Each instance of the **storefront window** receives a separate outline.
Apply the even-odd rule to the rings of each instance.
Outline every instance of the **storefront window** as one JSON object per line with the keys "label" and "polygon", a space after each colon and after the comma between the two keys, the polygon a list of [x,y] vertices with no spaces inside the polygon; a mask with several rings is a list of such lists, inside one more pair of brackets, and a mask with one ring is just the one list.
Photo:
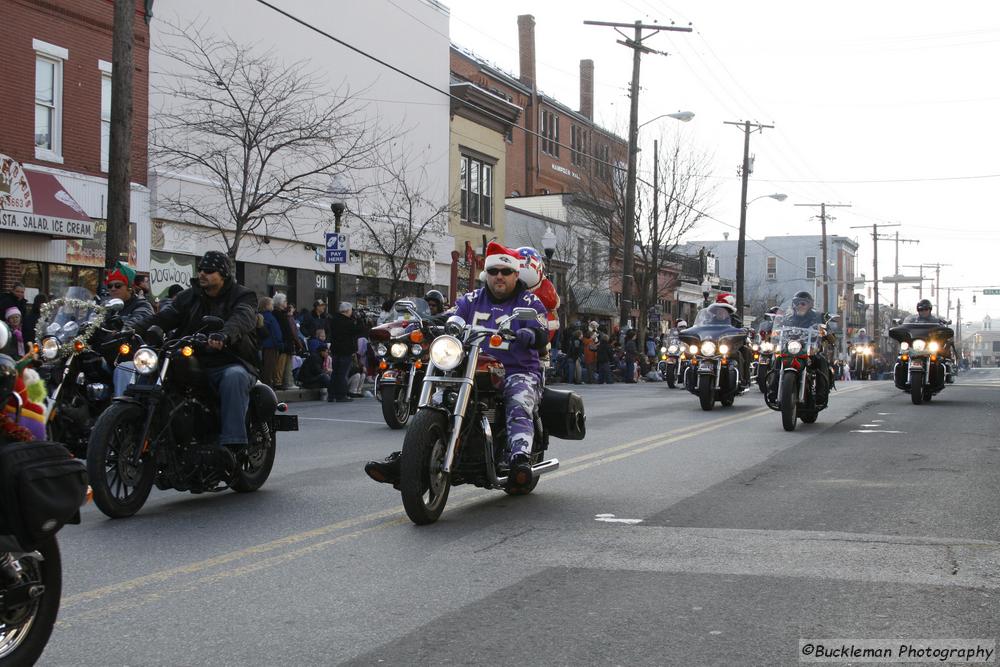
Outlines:
{"label": "storefront window", "polygon": [[80,286],[84,287],[94,294],[96,294],[98,289],[98,270],[93,268],[78,268],[78,277],[74,284]]}
{"label": "storefront window", "polygon": [[53,264],[48,266],[49,278],[49,294],[54,298],[58,298],[62,297],[73,283],[72,274],[72,267],[64,265],[59,265]]}

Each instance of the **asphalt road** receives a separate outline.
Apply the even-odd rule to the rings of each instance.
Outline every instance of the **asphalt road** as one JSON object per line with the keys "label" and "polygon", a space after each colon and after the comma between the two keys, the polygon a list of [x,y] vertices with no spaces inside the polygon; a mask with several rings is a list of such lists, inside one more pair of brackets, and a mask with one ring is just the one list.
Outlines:
{"label": "asphalt road", "polygon": [[588,438],[582,442],[554,441],[549,451],[563,462],[530,496],[518,497],[466,487],[455,488],[440,522],[427,528],[410,525],[392,488],[368,480],[362,463],[399,448],[403,433],[385,427],[376,402],[294,404],[302,431],[281,436],[275,470],[264,488],[253,494],[196,495],[157,491],[134,518],[110,521],[91,505],[83,510],[83,524],[62,530],[65,599],[42,665],[186,665],[473,664],[606,665],[799,664],[800,640],[842,638],[918,639],[933,638],[996,639],[1000,633],[1000,370],[978,370],[964,374],[929,404],[917,406],[888,383],[842,383],[817,423],[787,434],[755,390],[728,408],[702,413],[695,396],[657,384],[580,387],[588,412]]}

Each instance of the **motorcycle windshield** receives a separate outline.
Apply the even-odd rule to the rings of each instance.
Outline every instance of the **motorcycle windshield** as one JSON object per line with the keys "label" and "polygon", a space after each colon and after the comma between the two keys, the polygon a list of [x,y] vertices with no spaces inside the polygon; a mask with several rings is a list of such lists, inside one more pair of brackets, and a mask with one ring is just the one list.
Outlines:
{"label": "motorcycle windshield", "polygon": [[[824,324],[822,316],[812,307],[812,303],[804,300],[796,299],[790,299],[781,305],[778,312],[774,317],[774,325],[772,333],[772,339],[775,344],[775,350],[796,354],[802,349],[813,354],[818,345],[820,331]],[[791,341],[798,341],[802,346],[787,347]]]}
{"label": "motorcycle windshield", "polygon": [[69,287],[64,295],[50,302],[47,306],[44,314],[40,317],[36,326],[36,338],[40,341],[53,336],[61,346],[79,337],[85,343],[91,332],[88,326],[98,316],[99,308],[92,293],[84,287]]}

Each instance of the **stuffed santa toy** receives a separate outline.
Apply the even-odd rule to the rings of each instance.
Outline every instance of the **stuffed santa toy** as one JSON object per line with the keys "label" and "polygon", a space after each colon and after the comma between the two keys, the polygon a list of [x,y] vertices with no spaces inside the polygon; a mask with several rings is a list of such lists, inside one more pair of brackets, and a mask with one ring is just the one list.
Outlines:
{"label": "stuffed santa toy", "polygon": [[548,319],[549,339],[551,343],[560,325],[557,311],[561,301],[552,282],[544,276],[544,266],[542,257],[535,248],[528,247],[521,247],[516,251],[522,258],[519,271],[519,279],[525,284],[527,288],[539,298],[548,311]]}

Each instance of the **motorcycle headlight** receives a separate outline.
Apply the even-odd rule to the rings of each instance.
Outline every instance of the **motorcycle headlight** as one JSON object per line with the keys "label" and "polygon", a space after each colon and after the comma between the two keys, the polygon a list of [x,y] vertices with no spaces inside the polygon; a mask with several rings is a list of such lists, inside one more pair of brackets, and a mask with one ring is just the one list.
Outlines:
{"label": "motorcycle headlight", "polygon": [[761,344],[760,350],[763,352],[769,352],[773,350],[773,344],[769,342],[765,342]]}
{"label": "motorcycle headlight", "polygon": [[419,356],[422,354],[423,350],[422,346],[418,344],[414,344],[410,349],[411,354],[415,356]]}
{"label": "motorcycle headlight", "polygon": [[660,349],[660,353],[663,354],[667,353],[668,349],[667,347],[661,347]]}
{"label": "motorcycle headlight", "polygon": [[679,348],[676,344],[672,344],[667,348],[667,352],[670,354],[675,354],[677,353]]}
{"label": "motorcycle headlight", "polygon": [[797,354],[801,352],[803,347],[802,343],[800,341],[795,340],[787,342],[787,349],[790,354]]}
{"label": "motorcycle headlight", "polygon": [[59,351],[59,342],[53,337],[48,337],[43,339],[41,347],[42,349],[42,355],[44,359],[49,360],[55,359],[58,355]]}
{"label": "motorcycle headlight", "polygon": [[384,344],[380,343],[376,346],[375,351],[378,356],[384,357],[387,353],[387,348]]}
{"label": "motorcycle headlight", "polygon": [[135,354],[132,360],[136,370],[139,374],[146,375],[155,372],[158,366],[158,354],[153,350],[146,347],[141,347]]}
{"label": "motorcycle headlight", "polygon": [[407,349],[407,344],[400,342],[392,343],[389,351],[392,357],[397,358],[401,358],[406,355]]}
{"label": "motorcycle headlight", "polygon": [[448,335],[444,335],[434,339],[430,346],[429,353],[431,362],[438,368],[442,370],[448,371],[457,367],[463,358],[463,350],[462,343],[455,337]]}
{"label": "motorcycle headlight", "polygon": [[719,350],[720,354],[725,355],[729,353],[730,349],[728,345],[724,344],[723,344],[719,346]]}
{"label": "motorcycle headlight", "polygon": [[921,339],[917,339],[913,341],[913,349],[917,351],[923,351],[926,347],[927,344],[925,340]]}
{"label": "motorcycle headlight", "polygon": [[760,346],[758,344],[754,343],[751,347],[752,347],[752,351],[756,352],[760,350]]}
{"label": "motorcycle headlight", "polygon": [[698,345],[696,345],[692,344],[689,348],[689,352],[693,355],[697,354],[699,350]]}
{"label": "motorcycle headlight", "polygon": [[936,353],[940,348],[940,344],[935,341],[931,341],[928,346],[928,348],[931,353]]}
{"label": "motorcycle headlight", "polygon": [[901,343],[900,344],[900,351],[904,351],[908,350],[910,346],[907,342],[903,342]]}
{"label": "motorcycle headlight", "polygon": [[706,341],[701,344],[701,353],[704,355],[714,355],[716,351],[716,346],[714,342],[710,341]]}

